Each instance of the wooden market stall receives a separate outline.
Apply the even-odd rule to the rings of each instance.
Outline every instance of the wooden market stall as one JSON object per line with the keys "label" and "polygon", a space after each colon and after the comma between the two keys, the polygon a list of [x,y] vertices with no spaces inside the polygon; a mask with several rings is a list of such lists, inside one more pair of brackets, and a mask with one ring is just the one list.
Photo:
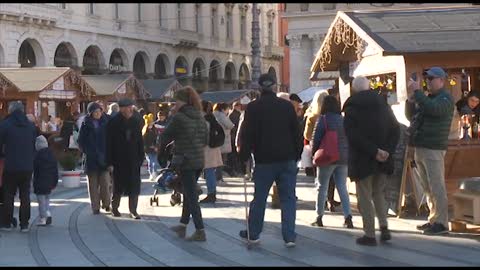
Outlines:
{"label": "wooden market stall", "polygon": [[209,101],[215,104],[216,103],[223,103],[232,104],[233,102],[241,100],[243,98],[247,98],[251,101],[255,95],[256,94],[254,90],[227,90],[225,91],[214,91],[204,92],[199,96],[204,100]]}
{"label": "wooden market stall", "polygon": [[158,111],[163,111],[167,116],[173,104],[173,96],[174,92],[183,87],[175,78],[171,78],[167,79],[156,79],[140,80],[146,90],[150,95],[148,99],[148,111],[156,115]]}
{"label": "wooden market stall", "polygon": [[9,102],[15,100],[20,100],[26,105],[26,113],[35,115],[39,121],[46,121],[49,115],[60,119],[64,119],[71,113],[75,111],[81,112],[80,104],[91,99],[95,93],[91,87],[71,68],[43,67],[39,68],[4,68],[0,69],[0,87],[1,91],[0,102],[0,113],[2,117],[6,116]]}
{"label": "wooden market stall", "polygon": [[[353,77],[361,75],[371,79],[371,88],[384,95],[402,126],[403,131],[409,124],[404,113],[405,102],[407,98],[407,82],[414,72],[426,91],[426,84],[422,75],[424,71],[433,66],[440,66],[448,72],[448,87],[456,101],[460,99],[464,93],[474,89],[480,90],[480,28],[477,23],[480,7],[446,7],[423,9],[417,8],[393,10],[370,11],[338,12],[328,31],[311,68],[311,80],[316,80],[324,72],[339,71],[338,81],[342,105],[351,94],[350,84]],[[452,194],[458,190],[458,180],[467,177],[480,176],[480,140],[473,140],[468,143],[454,139],[450,141],[445,161],[446,186],[450,205]],[[409,155],[405,155],[406,147],[406,139],[403,135],[396,154],[396,171],[389,182],[387,194],[391,209],[396,210],[401,207],[398,203],[400,187],[406,176],[404,162]]]}
{"label": "wooden market stall", "polygon": [[102,75],[81,75],[82,79],[86,81],[95,91],[96,95],[94,96],[94,100],[101,100],[107,107],[110,103],[117,102],[123,98],[127,97],[133,100],[139,107],[146,107],[146,102],[150,95],[144,88],[143,84],[132,74],[106,74]]}

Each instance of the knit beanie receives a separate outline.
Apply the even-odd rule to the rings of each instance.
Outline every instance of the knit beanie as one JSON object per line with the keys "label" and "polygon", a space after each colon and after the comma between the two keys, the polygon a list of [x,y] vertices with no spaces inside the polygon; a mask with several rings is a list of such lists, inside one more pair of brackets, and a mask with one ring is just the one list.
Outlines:
{"label": "knit beanie", "polygon": [[46,138],[42,135],[41,135],[37,137],[35,143],[35,149],[38,151],[45,148],[48,148],[48,143]]}
{"label": "knit beanie", "polygon": [[101,107],[98,103],[94,102],[90,102],[87,107],[87,111],[89,115],[90,114],[94,112],[95,110],[100,109],[101,109]]}

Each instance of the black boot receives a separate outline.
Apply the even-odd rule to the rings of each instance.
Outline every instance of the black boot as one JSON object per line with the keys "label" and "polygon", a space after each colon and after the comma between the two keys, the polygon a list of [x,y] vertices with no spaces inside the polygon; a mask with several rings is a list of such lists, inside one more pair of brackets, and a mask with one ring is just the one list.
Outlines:
{"label": "black boot", "polygon": [[344,227],[351,229],[354,228],[352,220],[352,217],[353,216],[349,215],[345,218]]}
{"label": "black boot", "polygon": [[136,208],[137,210],[138,200],[138,196],[129,196],[129,210],[132,218],[135,219],[141,219],[140,215],[138,214]]}
{"label": "black boot", "polygon": [[216,194],[214,193],[210,193],[212,194],[209,194],[203,199],[198,203],[215,203],[216,201]]}
{"label": "black boot", "polygon": [[118,212],[118,208],[120,204],[121,195],[117,194],[114,194],[112,197],[112,215],[115,217],[120,217],[121,215],[119,211]]}
{"label": "black boot", "polygon": [[384,226],[382,227],[380,227],[381,234],[380,239],[382,241],[386,241],[391,240],[391,234],[388,228],[389,227]]}
{"label": "black boot", "polygon": [[310,224],[312,225],[310,226],[323,227],[322,216],[317,216],[316,220]]}

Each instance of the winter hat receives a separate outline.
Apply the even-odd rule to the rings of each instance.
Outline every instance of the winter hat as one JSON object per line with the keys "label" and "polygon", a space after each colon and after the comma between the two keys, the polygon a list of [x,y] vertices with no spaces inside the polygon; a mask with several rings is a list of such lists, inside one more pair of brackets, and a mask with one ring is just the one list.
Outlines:
{"label": "winter hat", "polygon": [[94,102],[90,102],[87,107],[87,111],[89,115],[90,114],[94,112],[95,110],[100,109],[100,110],[102,109],[100,105],[98,103]]}
{"label": "winter hat", "polygon": [[134,103],[131,99],[127,98],[125,98],[121,99],[118,103],[119,107],[125,107],[134,105]]}
{"label": "winter hat", "polygon": [[272,88],[276,83],[276,79],[271,74],[265,73],[266,74],[262,74],[259,78],[258,84],[261,86],[262,90],[271,90]]}
{"label": "winter hat", "polygon": [[42,150],[40,149],[48,148],[48,143],[46,138],[42,135],[41,135],[36,138],[35,147],[37,151]]}

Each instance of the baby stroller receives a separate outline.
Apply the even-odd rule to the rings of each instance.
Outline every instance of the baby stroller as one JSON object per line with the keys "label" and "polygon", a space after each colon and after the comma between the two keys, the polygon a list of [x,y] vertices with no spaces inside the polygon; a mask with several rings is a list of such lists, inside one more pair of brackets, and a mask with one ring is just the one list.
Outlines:
{"label": "baby stroller", "polygon": [[[183,191],[181,182],[179,178],[179,175],[175,169],[172,165],[173,150],[174,148],[173,142],[165,146],[165,154],[161,156],[166,159],[167,167],[159,171],[159,174],[156,179],[156,182],[153,186],[155,190],[153,195],[150,199],[150,204],[152,207],[154,202],[159,207],[158,193],[165,193],[169,191],[173,191],[170,200],[170,206],[180,205],[182,201],[181,195]],[[199,196],[203,193],[201,188],[197,183],[197,192]],[[159,156],[159,161],[162,157]]]}

